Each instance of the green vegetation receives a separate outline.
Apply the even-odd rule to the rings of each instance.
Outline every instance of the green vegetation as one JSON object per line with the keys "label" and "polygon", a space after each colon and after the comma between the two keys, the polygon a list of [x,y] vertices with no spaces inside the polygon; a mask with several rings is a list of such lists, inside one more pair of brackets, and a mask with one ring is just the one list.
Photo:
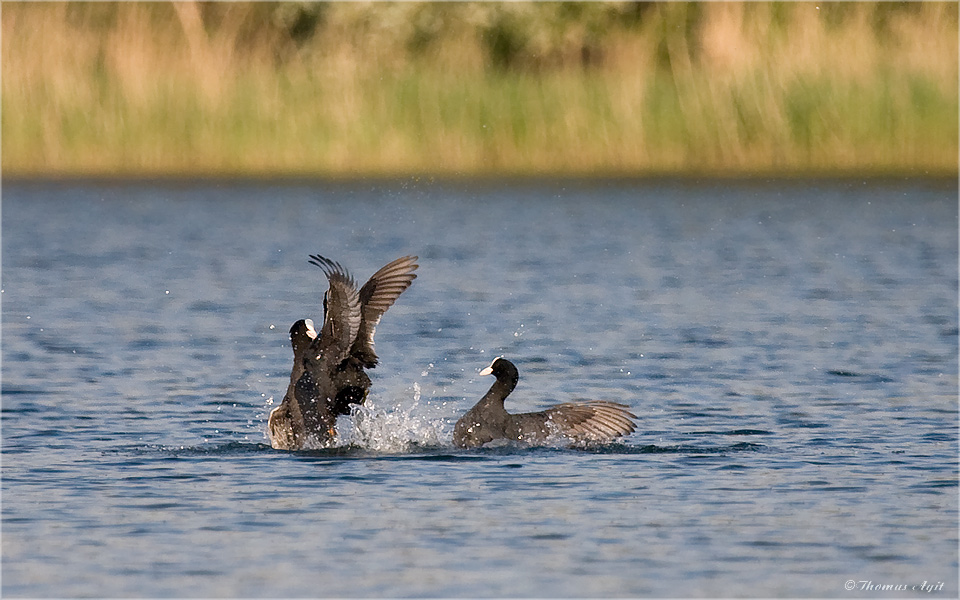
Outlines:
{"label": "green vegetation", "polygon": [[4,175],[184,175],[607,174],[833,174],[848,173],[956,175],[958,162],[958,14],[957,3],[291,3],[77,3],[5,3],[2,8],[2,166]]}

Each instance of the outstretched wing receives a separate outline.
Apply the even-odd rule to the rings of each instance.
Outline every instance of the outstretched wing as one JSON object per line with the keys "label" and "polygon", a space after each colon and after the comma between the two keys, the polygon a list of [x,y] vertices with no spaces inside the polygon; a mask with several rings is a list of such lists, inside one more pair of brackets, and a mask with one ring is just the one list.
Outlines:
{"label": "outstretched wing", "polygon": [[627,405],[601,400],[566,403],[553,406],[541,412],[547,419],[549,428],[562,435],[576,442],[603,442],[610,441],[617,437],[627,435],[635,431],[634,414],[629,411]]}
{"label": "outstretched wing", "polygon": [[359,291],[362,318],[359,331],[350,353],[359,360],[367,368],[374,368],[379,361],[374,348],[375,329],[383,314],[412,283],[416,276],[414,272],[419,266],[416,262],[418,256],[404,256],[389,263],[374,273]]}
{"label": "outstretched wing", "polygon": [[324,296],[324,322],[317,341],[324,352],[334,352],[332,364],[336,364],[346,358],[357,337],[362,321],[360,297],[356,284],[347,271],[338,263],[318,255],[311,255],[310,263],[321,268],[327,277],[330,286]]}

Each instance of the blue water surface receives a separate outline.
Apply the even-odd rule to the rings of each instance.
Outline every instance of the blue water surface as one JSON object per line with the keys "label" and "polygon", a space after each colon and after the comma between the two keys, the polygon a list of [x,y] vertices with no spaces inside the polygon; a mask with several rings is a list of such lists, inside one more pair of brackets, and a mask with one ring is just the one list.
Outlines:
{"label": "blue water surface", "polygon": [[[709,596],[956,597],[958,593],[958,210],[956,181],[403,181],[368,182],[110,181],[4,182],[2,212],[2,591],[4,597],[705,597]],[[286,330],[300,317],[320,318],[324,275],[305,261],[314,252],[341,261],[361,281],[390,260],[407,253],[420,255],[419,277],[383,318],[376,337],[380,361],[367,407],[338,424],[342,442],[333,449],[290,453],[269,448],[265,417],[284,395],[292,361]],[[507,409],[520,412],[575,398],[623,401],[639,416],[637,432],[617,443],[593,448],[499,446],[466,452],[450,445],[453,422],[485,392],[491,380],[476,373],[499,354],[514,360],[522,377]]]}

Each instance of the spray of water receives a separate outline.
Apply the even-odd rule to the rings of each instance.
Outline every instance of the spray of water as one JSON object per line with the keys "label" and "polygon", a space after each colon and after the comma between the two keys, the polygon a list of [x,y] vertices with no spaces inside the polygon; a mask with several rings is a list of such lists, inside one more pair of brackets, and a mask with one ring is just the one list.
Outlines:
{"label": "spray of water", "polygon": [[337,446],[347,446],[358,447],[376,452],[392,453],[409,452],[412,448],[444,445],[450,441],[443,441],[449,437],[445,432],[446,425],[444,420],[429,417],[419,414],[421,392],[419,384],[415,382],[413,386],[413,403],[399,402],[388,408],[381,408],[373,398],[369,399],[363,406],[354,406],[348,418],[341,418],[337,425]]}

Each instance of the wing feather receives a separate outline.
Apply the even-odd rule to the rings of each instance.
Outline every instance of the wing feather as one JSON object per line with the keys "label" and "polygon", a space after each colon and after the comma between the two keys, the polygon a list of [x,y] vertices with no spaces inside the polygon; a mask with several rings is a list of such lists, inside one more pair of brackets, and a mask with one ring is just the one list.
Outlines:
{"label": "wing feather", "polygon": [[599,400],[565,403],[550,407],[542,412],[548,417],[560,434],[575,441],[609,441],[617,437],[632,433],[636,427],[633,419],[637,417],[623,404]]}
{"label": "wing feather", "polygon": [[351,354],[360,360],[365,367],[372,368],[378,364],[378,358],[375,352],[374,337],[376,328],[383,314],[412,283],[417,276],[414,272],[418,269],[417,256],[410,255],[398,258],[384,266],[371,276],[359,291],[362,314],[362,318],[358,334],[351,350]]}
{"label": "wing feather", "polygon": [[336,262],[319,255],[311,255],[309,262],[323,270],[328,280],[329,287],[324,297],[324,320],[318,341],[325,349],[335,351],[335,363],[346,358],[359,333],[362,320],[360,296],[355,282],[346,269]]}

